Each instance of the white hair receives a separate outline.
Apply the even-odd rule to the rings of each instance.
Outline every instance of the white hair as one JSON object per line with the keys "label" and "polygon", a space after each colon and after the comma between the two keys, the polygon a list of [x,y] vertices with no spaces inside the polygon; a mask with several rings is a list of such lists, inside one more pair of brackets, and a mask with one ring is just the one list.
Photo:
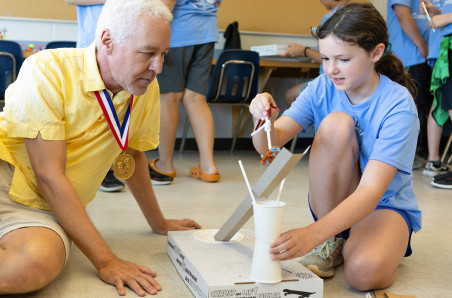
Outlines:
{"label": "white hair", "polygon": [[102,31],[105,29],[109,29],[111,38],[117,43],[121,43],[123,42],[134,33],[139,20],[143,15],[147,15],[151,17],[161,19],[164,21],[171,22],[173,18],[169,9],[159,0],[107,0],[105,3],[98,20],[95,39],[97,49],[100,45]]}

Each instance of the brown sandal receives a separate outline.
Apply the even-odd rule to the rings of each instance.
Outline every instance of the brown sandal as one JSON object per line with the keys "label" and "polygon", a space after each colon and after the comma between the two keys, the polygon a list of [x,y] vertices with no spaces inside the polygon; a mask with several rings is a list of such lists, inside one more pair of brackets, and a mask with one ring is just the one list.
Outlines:
{"label": "brown sandal", "polygon": [[199,164],[197,168],[191,168],[190,172],[190,176],[195,177],[193,178],[198,178],[206,182],[217,182],[219,181],[221,176],[218,172],[218,174],[207,174],[201,170],[200,166]]}

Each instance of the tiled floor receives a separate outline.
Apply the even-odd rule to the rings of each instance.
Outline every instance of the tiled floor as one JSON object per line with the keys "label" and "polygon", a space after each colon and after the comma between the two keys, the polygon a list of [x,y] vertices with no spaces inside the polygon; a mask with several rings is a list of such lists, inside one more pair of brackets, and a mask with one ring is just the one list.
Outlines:
{"label": "tiled floor", "polygon": [[[178,176],[172,185],[154,187],[161,207],[167,218],[194,218],[205,228],[219,228],[248,193],[237,162],[241,158],[251,183],[255,183],[266,168],[260,164],[258,155],[252,151],[237,151],[233,153],[216,151],[215,158],[222,175],[221,183],[207,183],[191,178],[188,174],[189,168],[198,165],[198,154],[194,150],[175,155],[175,165]],[[452,297],[452,252],[450,248],[452,244],[452,191],[432,188],[429,183],[431,179],[423,176],[421,171],[415,171],[414,186],[423,215],[423,229],[413,236],[412,243],[414,254],[401,263],[397,281],[388,289],[394,293],[428,298],[435,297]],[[157,297],[193,297],[176,271],[166,253],[166,237],[152,233],[140,211],[130,192],[126,190],[120,193],[108,193],[98,192],[97,196],[87,209],[93,221],[113,250],[119,257],[148,266],[158,273],[157,281],[164,287]],[[71,257],[63,272],[52,284],[38,292],[24,296],[29,297],[58,298],[119,297],[115,288],[102,282],[97,276],[97,272],[88,260],[77,247],[73,246]],[[283,226],[283,230],[299,227],[312,222],[306,201],[308,185],[307,165],[308,159],[304,158],[287,177],[282,196],[287,205]],[[353,290],[345,283],[342,266],[336,270],[336,276],[324,281],[324,297],[365,297],[366,293]],[[139,297],[129,288],[127,292],[127,297]],[[243,227],[254,228],[251,220]]]}

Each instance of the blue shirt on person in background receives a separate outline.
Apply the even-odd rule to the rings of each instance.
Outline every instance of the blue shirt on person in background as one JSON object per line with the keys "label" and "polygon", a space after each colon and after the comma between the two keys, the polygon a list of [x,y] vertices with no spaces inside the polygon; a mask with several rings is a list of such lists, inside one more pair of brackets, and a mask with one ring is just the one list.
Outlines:
{"label": "blue shirt on person in background", "polygon": [[405,67],[408,67],[426,62],[424,58],[415,44],[407,34],[403,30],[398,20],[393,7],[398,4],[409,7],[412,16],[421,34],[426,42],[428,42],[429,26],[429,22],[427,16],[424,14],[419,13],[420,0],[388,0],[387,13],[387,24],[390,42],[392,43],[392,50],[395,54],[403,63]]}
{"label": "blue shirt on person in background", "polygon": [[171,37],[170,46],[171,48],[204,44],[213,42],[217,42],[219,37],[217,19],[217,12],[219,7],[217,2],[222,2],[218,0],[178,0],[172,12],[174,20],[171,23]]}
{"label": "blue shirt on person in background", "polygon": [[[442,34],[442,30],[438,29],[435,29],[435,32],[430,28],[428,43],[429,49],[427,60],[428,64],[432,67],[433,67],[435,62],[438,57],[439,49],[440,44],[443,37]],[[444,0],[431,0],[429,1],[439,9],[443,10],[443,6]]]}
{"label": "blue shirt on person in background", "polygon": [[[444,0],[442,12],[442,14],[445,14],[452,13],[452,0]],[[452,34],[452,23],[445,26],[441,29],[441,34],[443,37],[448,35]]]}
{"label": "blue shirt on person in background", "polygon": [[76,9],[77,11],[77,26],[78,30],[77,37],[77,48],[85,48],[89,46],[95,39],[95,33],[99,16],[103,7],[103,4],[99,5],[86,5],[88,6],[77,5]]}

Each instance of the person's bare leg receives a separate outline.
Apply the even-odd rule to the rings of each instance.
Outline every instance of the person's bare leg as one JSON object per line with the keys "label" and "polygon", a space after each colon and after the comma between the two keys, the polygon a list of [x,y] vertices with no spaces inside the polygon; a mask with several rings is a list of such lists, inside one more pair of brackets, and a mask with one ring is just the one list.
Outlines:
{"label": "person's bare leg", "polygon": [[59,275],[64,265],[65,259],[65,248],[62,240],[58,234],[52,230],[42,227],[27,227],[14,230],[3,236],[0,240],[0,295],[26,293],[40,289],[49,284]]}
{"label": "person's bare leg", "polygon": [[159,159],[155,166],[160,170],[167,173],[172,173],[174,170],[173,160],[175,143],[178,125],[179,109],[179,103],[181,102],[184,92],[173,92],[169,93],[161,93],[160,98],[161,107],[160,126],[160,134],[159,132],[160,142],[158,147]]}
{"label": "person's bare leg", "polygon": [[386,209],[380,209],[374,211],[367,217],[351,228],[349,239],[346,241],[343,252],[345,269],[344,272],[347,282],[353,287],[358,290],[365,291],[375,289],[381,289],[390,286],[396,279],[398,272],[398,267],[403,258],[407,248],[409,237],[409,232],[408,227],[403,217],[398,213],[392,210]]}
{"label": "person's bare leg", "polygon": [[354,121],[350,116],[344,113],[331,113],[322,121],[316,133],[310,154],[309,161],[309,200],[311,208],[317,217],[321,218],[334,208],[356,189],[360,179],[359,164],[358,160],[359,150],[355,132]]}
{"label": "person's bare leg", "polygon": [[296,99],[300,93],[301,91],[301,89],[304,83],[300,83],[298,84],[293,86],[286,90],[285,95],[285,100],[288,105],[291,106],[291,105]]}
{"label": "person's bare leg", "polygon": [[427,123],[427,129],[428,151],[428,160],[431,161],[436,161],[440,159],[439,152],[440,148],[440,144],[442,133],[442,127],[439,126],[434,119],[432,115],[432,109],[431,109],[428,116]]}
{"label": "person's bare leg", "polygon": [[205,95],[200,94],[187,89],[186,89],[182,100],[190,121],[190,123],[194,133],[200,154],[200,164],[202,171],[208,174],[217,174],[218,170],[215,164],[213,156],[214,136],[214,122],[212,113],[206,101]]}

